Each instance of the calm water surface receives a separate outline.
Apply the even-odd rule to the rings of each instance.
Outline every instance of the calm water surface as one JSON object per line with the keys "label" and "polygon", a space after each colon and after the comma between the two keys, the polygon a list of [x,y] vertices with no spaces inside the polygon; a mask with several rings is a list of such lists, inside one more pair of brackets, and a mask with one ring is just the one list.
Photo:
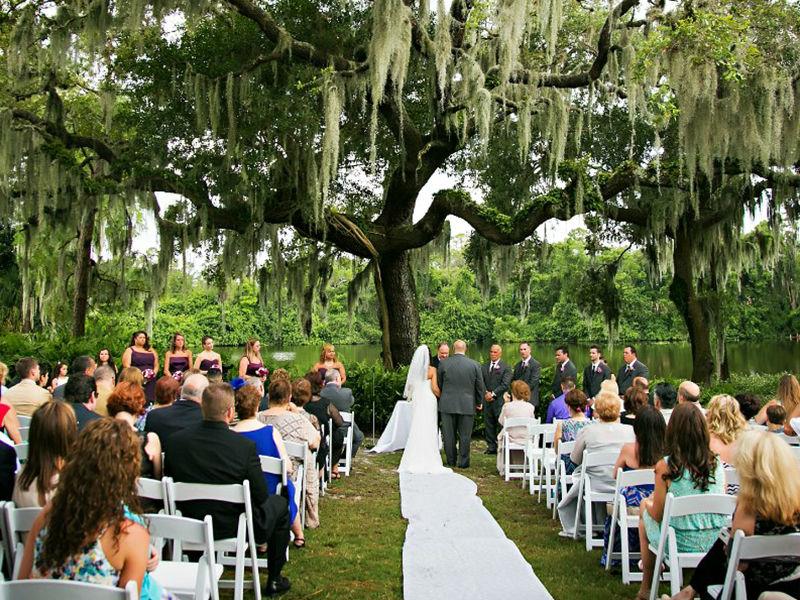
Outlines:
{"label": "calm water surface", "polygon": [[[776,373],[785,372],[800,373],[800,343],[784,341],[734,343],[728,344],[728,356],[731,372],[746,373]],[[640,343],[635,345],[640,360],[648,366],[652,379],[661,376],[686,377],[691,376],[691,351],[688,343]],[[316,346],[289,346],[279,349],[262,346],[262,355],[269,368],[292,365],[302,368],[310,368],[319,358],[320,348]],[[337,345],[337,354],[344,364],[361,361],[380,361],[381,345]],[[532,355],[544,366],[553,365],[555,344],[532,343]],[[588,354],[589,344],[570,344],[569,349],[571,358],[580,372],[589,362]],[[607,361],[615,373],[622,364],[622,343],[612,347],[601,346]],[[217,347],[226,364],[237,364],[242,352],[242,348]],[[467,355],[481,362],[488,359],[489,345],[468,345]],[[503,357],[512,364],[518,360],[518,344],[503,344]]]}

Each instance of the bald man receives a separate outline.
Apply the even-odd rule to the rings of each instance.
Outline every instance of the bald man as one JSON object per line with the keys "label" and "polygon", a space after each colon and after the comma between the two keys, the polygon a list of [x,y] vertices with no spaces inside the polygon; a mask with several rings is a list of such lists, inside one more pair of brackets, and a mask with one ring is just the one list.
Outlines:
{"label": "bald man", "polygon": [[480,406],[485,396],[486,391],[480,365],[475,361],[466,357],[466,343],[458,339],[453,346],[454,354],[446,360],[440,362],[437,372],[437,378],[441,394],[439,400],[439,409],[442,425],[442,434],[448,466],[463,468],[469,467],[470,460],[469,451],[476,407]]}
{"label": "bald man", "polygon": [[485,427],[484,432],[487,448],[485,454],[493,455],[497,454],[497,437],[501,427],[498,420],[504,403],[503,395],[509,388],[512,374],[509,365],[502,358],[502,349],[500,345],[494,343],[489,350],[489,361],[481,367],[485,389],[483,401],[483,410]]}
{"label": "bald man", "polygon": [[677,395],[679,403],[691,403],[701,410],[704,414],[706,412],[700,404],[701,392],[700,387],[692,381],[686,380],[681,383],[678,389]]}

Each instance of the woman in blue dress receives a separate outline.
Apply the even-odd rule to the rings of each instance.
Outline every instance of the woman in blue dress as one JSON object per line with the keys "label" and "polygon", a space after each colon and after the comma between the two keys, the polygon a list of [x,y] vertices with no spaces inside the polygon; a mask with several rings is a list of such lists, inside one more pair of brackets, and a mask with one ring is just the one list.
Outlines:
{"label": "woman in blue dress", "polygon": [[[246,385],[243,379],[236,378],[231,383],[235,390],[235,405],[238,421],[233,430],[254,441],[259,455],[267,456],[284,459],[284,464],[288,469],[292,469],[292,463],[288,456],[279,432],[270,425],[265,425],[256,418],[257,411],[261,398],[259,392],[254,386]],[[305,546],[305,540],[299,515],[295,486],[289,477],[287,486],[290,515],[291,528],[294,535],[294,547],[301,548]],[[264,473],[269,493],[275,494],[278,486],[281,482],[281,477],[275,474]]]}

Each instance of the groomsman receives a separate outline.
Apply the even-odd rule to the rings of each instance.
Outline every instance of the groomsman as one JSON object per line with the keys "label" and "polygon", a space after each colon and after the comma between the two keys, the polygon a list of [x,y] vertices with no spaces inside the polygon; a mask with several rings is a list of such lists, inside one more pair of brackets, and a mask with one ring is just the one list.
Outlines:
{"label": "groomsman", "polygon": [[555,352],[555,357],[556,363],[553,381],[551,385],[552,398],[555,398],[562,394],[561,382],[564,377],[571,377],[577,380],[577,369],[569,357],[569,352],[566,346],[559,346]]}
{"label": "groomsman", "polygon": [[536,409],[539,404],[539,389],[541,365],[531,355],[531,350],[530,345],[526,342],[522,342],[519,347],[520,361],[515,365],[511,380],[512,382],[518,380],[524,381],[529,387],[531,391],[530,402]]}
{"label": "groomsman", "polygon": [[601,354],[598,346],[591,345],[589,351],[590,364],[584,369],[583,376],[583,389],[588,399],[593,399],[599,392],[602,381],[610,379],[612,375],[609,367],[600,358]]}
{"label": "groomsman", "polygon": [[489,352],[490,361],[482,366],[482,372],[484,384],[486,390],[483,401],[483,408],[485,428],[485,438],[488,445],[485,454],[497,454],[497,437],[501,428],[498,421],[504,402],[503,395],[509,388],[511,380],[511,370],[507,363],[501,359],[502,349],[499,345],[493,344]]}
{"label": "groomsman", "polygon": [[641,376],[649,380],[649,370],[646,365],[638,360],[636,349],[632,346],[625,346],[623,353],[624,364],[620,369],[617,376],[617,382],[619,389],[619,394],[623,395],[632,384],[635,377]]}

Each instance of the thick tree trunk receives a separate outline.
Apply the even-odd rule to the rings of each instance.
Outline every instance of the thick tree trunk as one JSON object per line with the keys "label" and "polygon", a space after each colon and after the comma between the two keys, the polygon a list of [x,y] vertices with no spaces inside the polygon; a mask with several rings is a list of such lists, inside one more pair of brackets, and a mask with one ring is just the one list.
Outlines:
{"label": "thick tree trunk", "polygon": [[709,385],[714,369],[714,360],[711,347],[710,336],[710,327],[702,303],[698,297],[696,288],[693,261],[692,233],[687,231],[687,227],[681,226],[675,237],[674,260],[674,273],[670,288],[670,297],[684,320],[689,334],[693,364],[691,377],[694,382],[703,385]]}
{"label": "thick tree trunk", "polygon": [[73,322],[72,333],[74,337],[83,337],[85,333],[86,318],[88,303],[91,262],[91,246],[94,232],[96,211],[94,208],[86,208],[82,219],[77,252],[77,257],[75,269],[75,287],[73,299]]}
{"label": "thick tree trunk", "polygon": [[388,317],[389,344],[393,360],[395,365],[409,363],[418,344],[420,326],[415,283],[410,262],[410,253],[407,251],[397,254],[381,256],[379,260],[382,279],[382,285]]}

